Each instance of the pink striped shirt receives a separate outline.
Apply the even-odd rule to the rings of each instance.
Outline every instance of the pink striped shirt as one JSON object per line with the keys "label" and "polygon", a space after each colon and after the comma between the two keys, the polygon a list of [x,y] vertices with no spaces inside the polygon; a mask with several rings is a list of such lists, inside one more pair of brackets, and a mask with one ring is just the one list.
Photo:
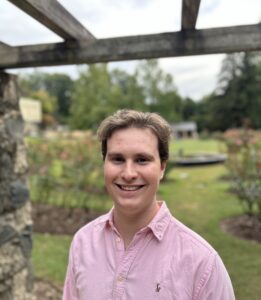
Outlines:
{"label": "pink striped shirt", "polygon": [[128,248],[125,251],[123,240],[112,222],[113,210],[83,227],[76,233],[71,246],[69,257],[69,261],[64,288],[63,300],[151,300],[155,299],[168,300],[231,300],[235,298],[230,278],[217,252],[201,237],[174,218],[170,213],[164,201],[160,209],[148,226],[137,232]]}

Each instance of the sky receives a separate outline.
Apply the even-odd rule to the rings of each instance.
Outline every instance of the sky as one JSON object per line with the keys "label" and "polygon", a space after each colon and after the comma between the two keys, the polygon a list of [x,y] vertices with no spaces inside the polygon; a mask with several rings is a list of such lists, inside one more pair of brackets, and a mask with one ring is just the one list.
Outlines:
{"label": "sky", "polygon": [[[181,17],[181,0],[58,0],[67,9],[97,38],[105,38],[121,36],[146,34],[176,31],[180,31]],[[224,54],[210,55],[164,58],[159,59],[160,67],[166,72],[172,74],[178,91],[183,97],[189,97],[197,101],[214,90],[217,84],[217,80]],[[253,24],[257,24],[261,19],[261,0],[201,0],[196,29]],[[1,0],[0,7],[0,41],[14,46],[19,45],[62,42],[62,39],[16,7],[10,2],[6,0]],[[37,71],[66,73],[73,78],[77,78],[80,67],[74,66],[46,67],[37,68]],[[134,71],[137,61],[109,62],[109,69],[118,68],[123,69],[130,73]],[[36,69],[9,69],[10,73],[22,74],[28,72],[32,72]]]}

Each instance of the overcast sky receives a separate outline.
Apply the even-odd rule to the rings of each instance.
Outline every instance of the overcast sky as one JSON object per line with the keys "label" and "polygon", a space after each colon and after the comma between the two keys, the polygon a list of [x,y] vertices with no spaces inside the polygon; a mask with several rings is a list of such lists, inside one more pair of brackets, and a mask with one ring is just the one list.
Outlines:
{"label": "overcast sky", "polygon": [[[167,32],[180,30],[181,18],[181,0],[59,0],[96,38],[101,38]],[[213,90],[216,85],[217,76],[224,54],[187,57],[169,58],[160,59],[160,64],[163,69],[174,76],[174,81],[181,95],[191,97],[196,100]],[[261,0],[201,0],[201,4],[196,29],[251,24],[255,24],[261,20]],[[1,0],[0,7],[0,41],[13,45],[19,45],[56,42],[62,41],[59,37],[28,16],[6,0]],[[61,67],[38,68],[39,71],[58,72],[67,73],[76,79],[78,72],[77,66],[65,66]],[[110,68],[118,67],[132,73],[137,62],[131,61],[129,62],[115,62],[109,64]],[[32,69],[9,70],[17,73],[31,72]]]}

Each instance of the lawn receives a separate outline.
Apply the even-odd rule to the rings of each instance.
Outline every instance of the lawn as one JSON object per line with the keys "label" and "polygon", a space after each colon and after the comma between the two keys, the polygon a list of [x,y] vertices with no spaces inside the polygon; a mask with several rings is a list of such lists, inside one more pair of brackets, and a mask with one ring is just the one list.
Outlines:
{"label": "lawn", "polygon": [[[168,179],[161,186],[159,193],[159,198],[164,199],[167,203],[174,216],[207,239],[219,253],[223,260],[231,277],[234,287],[237,300],[260,300],[261,290],[260,280],[261,276],[261,245],[253,242],[242,240],[224,233],[219,226],[220,221],[226,217],[234,215],[241,214],[241,208],[236,198],[227,192],[228,184],[220,179],[226,170],[223,165],[212,165],[212,166],[185,168],[174,168],[169,174]],[[36,276],[46,278],[58,284],[63,283],[67,262],[67,258],[71,237],[67,236],[55,236],[35,234],[34,237],[33,260]],[[196,149],[201,152],[218,151],[218,148],[214,148],[219,144],[212,141],[205,141],[201,145],[200,141],[196,141],[194,147],[192,142],[185,141],[182,147],[184,148],[186,152]],[[175,149],[176,145],[172,145],[171,150]],[[180,147],[183,142],[179,142]],[[189,149],[185,148],[189,145]]]}
{"label": "lawn", "polygon": [[171,153],[176,155],[181,153],[184,155],[186,155],[194,153],[216,153],[223,152],[224,150],[224,144],[220,141],[212,139],[207,139],[203,140],[199,139],[194,140],[192,139],[187,139],[183,140],[176,140],[171,143],[170,147],[170,151]]}

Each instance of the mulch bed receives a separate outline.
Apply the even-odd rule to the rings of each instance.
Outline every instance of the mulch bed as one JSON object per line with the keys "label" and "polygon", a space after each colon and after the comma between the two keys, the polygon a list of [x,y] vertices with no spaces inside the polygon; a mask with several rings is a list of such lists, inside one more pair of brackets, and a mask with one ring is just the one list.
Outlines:
{"label": "mulch bed", "polygon": [[[79,208],[71,209],[44,204],[33,204],[32,211],[34,226],[34,232],[43,233],[72,235],[80,228],[87,223],[99,216],[100,214],[88,211],[88,210]],[[237,237],[261,243],[261,220],[256,217],[250,217],[246,215],[231,217],[222,221],[220,225],[223,230],[228,233],[237,236]],[[37,297],[37,300],[61,300],[62,288],[50,282],[36,278],[35,283],[35,293]]]}
{"label": "mulch bed", "polygon": [[249,240],[261,243],[261,219],[256,216],[241,215],[239,216],[231,217],[223,220],[221,223],[221,228],[226,232],[232,235],[236,236],[240,238]]}
{"label": "mulch bed", "polygon": [[33,204],[32,207],[33,224],[34,232],[42,233],[57,234],[73,235],[76,231],[87,223],[102,214],[91,212],[86,209],[76,208],[72,209],[45,204]]}

